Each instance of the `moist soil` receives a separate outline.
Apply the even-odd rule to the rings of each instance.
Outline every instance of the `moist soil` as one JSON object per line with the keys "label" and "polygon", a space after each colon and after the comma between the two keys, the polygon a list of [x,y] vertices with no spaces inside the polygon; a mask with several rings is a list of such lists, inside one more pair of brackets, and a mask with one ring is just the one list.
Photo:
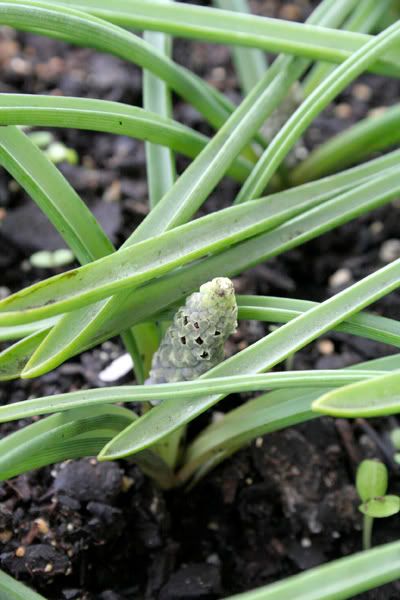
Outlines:
{"label": "moist soil", "polygon": [[[358,462],[367,456],[384,459],[390,470],[390,491],[400,493],[400,478],[387,433],[398,424],[395,419],[345,421],[323,418],[260,438],[221,465],[190,491],[179,489],[164,494],[132,464],[126,462],[99,464],[91,458],[63,463],[31,472],[0,484],[0,567],[52,600],[213,600],[266,584],[361,549],[361,518],[353,482]],[[322,300],[399,256],[399,201],[395,202],[251,270],[234,281],[239,292]],[[1,91],[101,98],[141,106],[141,71],[116,58],[36,36],[0,30]],[[113,241],[119,245],[148,212],[144,144],[129,138],[61,129],[53,131],[56,139],[75,149],[79,156],[78,165],[60,164],[61,170],[91,208]],[[35,250],[63,248],[65,244],[15,182],[2,170],[0,174],[0,239],[1,295],[5,295],[57,271],[33,268],[28,259]],[[308,150],[373,111],[380,111],[398,101],[400,82],[366,75],[344,92],[311,126],[303,140]],[[113,339],[36,380],[4,383],[0,391],[1,403],[103,385],[97,374],[124,351],[118,339]],[[395,352],[391,347],[338,333],[331,333],[295,355],[291,369],[339,368]],[[187,41],[175,42],[175,58],[237,101],[240,96],[228,48]],[[303,21],[312,7],[306,0],[295,2],[255,1],[252,9],[261,14]],[[231,355],[267,333],[269,326],[244,321],[226,349]],[[226,179],[211,196],[202,211],[216,210],[231,203],[236,187]],[[393,518],[376,522],[374,533],[375,545],[400,538],[399,519]],[[211,133],[196,112],[176,98],[175,118],[201,131]],[[378,313],[398,320],[400,313],[400,294],[393,293],[373,307]],[[400,584],[393,583],[356,598],[390,600],[400,597]],[[224,412],[246,400],[246,395],[230,397],[216,407]],[[215,415],[210,413],[199,418],[188,430],[191,437]],[[31,421],[1,425],[2,436]],[[188,163],[179,157],[178,167],[181,172]],[[131,374],[119,382],[132,383]]]}

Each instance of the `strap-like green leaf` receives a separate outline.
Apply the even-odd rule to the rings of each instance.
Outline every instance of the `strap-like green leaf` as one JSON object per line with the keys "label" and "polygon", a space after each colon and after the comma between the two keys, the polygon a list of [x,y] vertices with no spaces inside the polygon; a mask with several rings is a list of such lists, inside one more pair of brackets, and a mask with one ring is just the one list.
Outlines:
{"label": "strap-like green leaf", "polygon": [[5,381],[14,379],[19,377],[33,353],[46,336],[50,328],[44,328],[25,337],[7,348],[0,353],[0,381]]}
{"label": "strap-like green leaf", "polygon": [[213,378],[205,380],[200,379],[170,383],[112,387],[80,391],[23,401],[0,407],[0,423],[38,415],[119,402],[145,402],[173,399],[198,398],[207,393],[218,392],[226,394],[235,392],[254,391],[279,388],[332,387],[345,385],[350,382],[375,378],[383,373],[378,370],[365,370],[361,371],[335,370],[329,371],[312,371],[279,372],[263,375],[241,375]]}
{"label": "strap-like green leaf", "polygon": [[[122,330],[129,324],[139,323],[153,317],[157,313],[178,301],[211,277],[224,276],[232,276],[258,263],[307,241],[368,211],[389,201],[391,196],[382,195],[383,190],[381,184],[377,195],[370,195],[371,189],[362,188],[351,198],[345,194],[330,200],[321,206],[311,210],[272,231],[250,239],[209,258],[178,270],[163,278],[135,290],[118,306],[118,310],[112,315],[99,313],[99,304],[92,306],[90,311],[81,310],[82,320],[76,319],[73,328],[55,327],[32,358],[26,376],[36,376],[56,366],[69,357],[114,335]],[[347,186],[356,183],[358,177],[372,175],[389,160],[391,164],[397,164],[399,153],[387,156],[367,164],[324,181],[287,191],[269,198],[281,201],[283,198],[296,197],[299,202],[307,197],[309,193],[330,195],[334,181],[339,186]]]}
{"label": "strap-like green leaf", "polygon": [[397,580],[400,569],[400,542],[389,543],[374,549],[358,553],[309,570],[304,573],[287,578],[282,581],[248,592],[232,596],[228,600],[287,600],[291,599],[302,600],[343,600],[353,598],[363,592],[380,586],[391,581]]}
{"label": "strap-like green leaf", "polygon": [[[213,377],[234,375],[239,369],[241,373],[254,373],[270,369],[301,348],[347,318],[400,286],[400,259],[374,273],[291,321],[233,357],[215,367],[201,377],[205,379]],[[188,422],[215,404],[222,398],[219,394],[195,400],[169,400],[157,406],[110,442],[102,451],[100,455],[103,460],[129,455],[150,446],[170,432]]]}
{"label": "strap-like green leaf", "polygon": [[[232,115],[196,159],[124,244],[125,247],[173,227],[189,219],[220,180],[234,159],[257,131],[262,122],[278,105],[292,84],[303,71],[308,62],[303,59],[294,61],[280,57]],[[77,315],[68,315],[64,318],[62,328],[75,336],[77,329],[84,336],[95,322],[111,321],[130,294],[123,294],[107,302],[99,303],[96,308],[81,309]],[[341,15],[344,8],[349,4],[349,0],[338,2],[325,0],[311,15],[310,21],[326,26],[332,26]],[[86,330],[82,332],[82,323],[86,323]],[[63,349],[64,354],[66,343]]]}
{"label": "strap-like green leaf", "polygon": [[[317,60],[340,62],[359,49],[371,38],[367,35],[337,30],[326,31],[314,26],[257,16],[241,14],[204,7],[175,3],[170,6],[164,6],[156,0],[114,0],[111,6],[108,0],[56,0],[55,4],[65,5],[81,9],[119,24],[137,29],[162,31],[177,36],[202,39],[218,43],[231,44],[261,48],[272,52],[293,54]],[[393,50],[375,67],[377,71],[392,74],[397,73],[392,65],[400,66],[400,61],[397,52]]]}
{"label": "strap-like green leaf", "polygon": [[380,57],[384,55],[387,50],[400,43],[400,22],[397,22],[378,35],[374,37],[341,64],[308,96],[286,123],[265,151],[243,186],[237,198],[237,202],[257,197],[261,194],[288,153],[317,115],[330,104],[333,99],[355,79]]}
{"label": "strap-like green leaf", "polygon": [[[119,103],[95,99],[21,94],[0,94],[0,125],[30,125],[50,127],[67,127],[127,135],[139,139],[148,140],[171,148],[185,155],[193,158],[203,149],[208,141],[206,137],[175,121],[144,110],[138,107],[132,107]],[[249,173],[250,165],[242,159],[238,159],[236,166],[230,172],[241,181]]]}
{"label": "strap-like green leaf", "polygon": [[[181,483],[185,483],[191,478],[191,484],[197,481],[218,464],[237,450],[259,436],[312,419],[319,417],[311,408],[312,402],[319,397],[322,391],[291,388],[276,390],[250,400],[233,410],[225,414],[223,419],[211,424],[202,430],[199,434],[187,447],[182,467],[178,474],[178,478]],[[355,371],[377,369],[389,371],[397,368],[400,355],[391,356],[365,362],[347,368],[343,371]]]}
{"label": "strap-like green leaf", "polygon": [[[374,0],[362,0],[357,2],[352,13],[343,25],[342,29],[349,31],[364,33],[371,33],[388,10],[393,0],[381,0],[378,3]],[[331,73],[336,66],[328,63],[316,63],[302,82],[302,89],[304,96],[309,95],[325,77]]]}
{"label": "strap-like green leaf", "polygon": [[85,47],[89,47],[118,56],[123,59],[143,67],[167,82],[170,87],[189,102],[215,127],[219,127],[234,109],[234,105],[214,88],[195,75],[158,52],[147,43],[130,32],[88,14],[69,8],[35,0],[27,2],[15,0],[8,2],[0,2],[0,23],[17,29],[64,40]]}
{"label": "strap-like green leaf", "polygon": [[336,392],[331,392],[321,397],[313,403],[313,410],[320,413],[351,418],[354,417],[373,417],[391,414],[396,414],[400,412],[400,370],[393,373],[379,377],[370,381],[368,386],[356,384],[347,386]]}
{"label": "strap-like green leaf", "polygon": [[385,149],[396,144],[400,141],[400,104],[387,109],[382,115],[367,118],[359,122],[343,132],[337,135],[317,148],[291,173],[290,178],[293,183],[297,185],[306,181],[318,178],[330,173],[349,166],[357,162],[376,151]]}
{"label": "strap-like green leaf", "polygon": [[[150,208],[154,207],[162,197],[172,186],[176,177],[175,163],[173,153],[168,149],[154,144],[146,143],[146,166]],[[146,69],[143,74],[143,105],[146,110],[157,113],[158,115],[170,118],[172,117],[172,106],[171,91],[165,82],[148,71]],[[162,33],[148,31],[143,34],[144,40],[165,56],[170,57],[171,54],[172,42],[171,38]],[[164,0],[165,3],[171,0]]]}
{"label": "strap-like green leaf", "polygon": [[0,440],[0,480],[4,480],[29,470],[68,459],[95,455],[103,445],[119,431],[133,421],[136,417],[133,412],[123,408],[109,405],[87,409],[78,409],[53,415],[30,425]]}
{"label": "strap-like green leaf", "polygon": [[[256,49],[251,49],[235,46],[232,50],[235,69],[244,95],[249,93],[263,75],[267,69],[267,62],[265,54],[261,51]],[[225,10],[229,10],[247,14],[251,12],[247,0],[214,0],[214,5],[218,8]]]}
{"label": "strap-like green leaf", "polygon": [[[250,204],[232,207],[204,217],[146,241],[130,246],[104,258],[84,266],[47,279],[8,297],[0,302],[0,323],[23,323],[36,318],[41,319],[95,302],[127,287],[136,286],[152,278],[213,251],[215,252],[228,246],[272,228],[300,213],[307,208],[319,203],[319,197],[309,198],[300,203],[297,198],[289,196],[279,203],[271,202],[269,198],[261,199]],[[393,194],[400,190],[400,176],[397,169],[393,169],[393,173],[384,176],[354,192],[348,192],[344,194],[349,203],[353,195],[366,194],[385,194],[385,188]]]}
{"label": "strap-like green leaf", "polygon": [[[281,323],[285,323],[305,312],[311,308],[317,306],[317,303],[308,301],[291,298],[269,297],[259,296],[238,296],[237,299],[240,319],[254,319]],[[337,326],[335,330],[371,339],[399,347],[400,345],[400,323],[394,319],[390,319],[376,315],[363,312],[353,316]]]}
{"label": "strap-like green leaf", "polygon": [[0,127],[0,163],[20,184],[34,200],[67,242],[80,262],[85,263],[95,258],[99,258],[109,253],[113,248],[111,243],[89,210],[59,171],[24,133],[15,127]]}
{"label": "strap-like green leaf", "polygon": [[46,600],[45,598],[32,590],[20,582],[11,577],[2,571],[0,571],[0,597],[4,600]]}

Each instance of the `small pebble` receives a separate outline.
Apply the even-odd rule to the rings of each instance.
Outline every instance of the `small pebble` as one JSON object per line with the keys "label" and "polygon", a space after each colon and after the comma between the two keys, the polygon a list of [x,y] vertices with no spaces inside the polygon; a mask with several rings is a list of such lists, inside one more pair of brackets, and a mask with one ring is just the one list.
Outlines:
{"label": "small pebble", "polygon": [[323,339],[318,342],[317,346],[320,353],[320,354],[325,355],[329,355],[333,354],[334,350],[334,346],[333,342],[329,339]]}
{"label": "small pebble", "polygon": [[400,258],[400,239],[389,239],[384,242],[381,246],[379,253],[379,257],[381,261],[385,263],[389,263],[399,258]]}
{"label": "small pebble", "polygon": [[15,193],[19,191],[21,189],[19,185],[16,181],[12,180],[13,181],[10,181],[8,185],[8,190],[9,188],[10,192]]}
{"label": "small pebble", "polygon": [[121,198],[121,182],[118,180],[114,180],[111,184],[105,191],[102,197],[102,199],[106,202],[116,202],[120,200]]}
{"label": "small pebble", "polygon": [[211,76],[212,80],[217,81],[223,81],[226,77],[226,70],[222,67],[214,67],[211,72]]}
{"label": "small pebble", "polygon": [[120,356],[115,360],[109,364],[106,368],[99,373],[99,378],[102,382],[106,383],[110,383],[116,381],[120,379],[126,375],[132,370],[133,364],[130,354],[127,353]]}
{"label": "small pebble", "polygon": [[341,268],[336,271],[329,279],[329,286],[332,288],[337,288],[343,286],[347,284],[351,281],[352,276],[351,271],[347,268]]}
{"label": "small pebble", "polygon": [[215,553],[213,553],[208,556],[206,560],[207,563],[212,565],[219,566],[221,563],[220,557]]}
{"label": "small pebble", "polygon": [[300,20],[301,16],[302,16],[301,9],[300,7],[293,3],[289,4],[287,4],[283,5],[279,12],[279,18],[294,21]]}
{"label": "small pebble", "polygon": [[34,522],[37,527],[38,531],[42,534],[45,535],[49,533],[49,526],[47,522],[42,518],[39,518],[34,521]]}
{"label": "small pebble", "polygon": [[19,75],[27,75],[31,73],[32,68],[30,63],[20,57],[13,57],[10,61],[10,66],[13,71]]}
{"label": "small pebble", "polygon": [[352,115],[352,108],[350,104],[344,103],[340,103],[334,109],[336,117],[340,119],[347,119],[351,117]]}
{"label": "small pebble", "polygon": [[9,296],[10,294],[10,290],[8,287],[4,286],[0,286],[0,300],[1,300]]}
{"label": "small pebble", "polygon": [[122,482],[121,486],[122,492],[127,492],[134,485],[135,481],[133,478],[127,476],[123,476],[122,478]]}
{"label": "small pebble", "polygon": [[5,531],[0,532],[0,542],[4,544],[5,544],[11,540],[13,535],[12,531],[8,530],[3,530]]}
{"label": "small pebble", "polygon": [[353,96],[359,100],[364,102],[368,102],[371,99],[372,95],[372,89],[367,85],[362,83],[358,83],[353,86],[352,92]]}
{"label": "small pebble", "polygon": [[381,233],[383,231],[384,227],[383,223],[379,221],[374,221],[370,226],[369,228],[371,232],[373,235],[377,235]]}

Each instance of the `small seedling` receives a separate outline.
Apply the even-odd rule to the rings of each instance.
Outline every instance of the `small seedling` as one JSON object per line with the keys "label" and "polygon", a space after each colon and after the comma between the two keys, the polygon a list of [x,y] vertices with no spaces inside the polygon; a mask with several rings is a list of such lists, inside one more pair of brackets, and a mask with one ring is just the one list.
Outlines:
{"label": "small seedling", "polygon": [[28,134],[30,139],[38,148],[42,149],[51,162],[55,164],[66,162],[72,165],[76,165],[79,160],[79,156],[75,150],[56,140],[51,132],[47,131],[33,131]]}
{"label": "small seedling", "polygon": [[52,251],[39,251],[35,253],[30,256],[29,261],[33,267],[46,269],[50,269],[64,266],[70,264],[74,261],[75,257],[73,253],[68,248],[61,249],[63,248]]}
{"label": "small seedling", "polygon": [[62,162],[66,162],[72,165],[76,165],[78,163],[79,159],[77,152],[73,149],[66,146],[62,143],[58,141],[51,143],[45,152],[46,156],[55,164],[58,164]]}
{"label": "small seedling", "polygon": [[357,471],[356,480],[356,488],[362,503],[358,508],[364,514],[363,525],[363,550],[371,548],[371,543],[373,524],[375,518],[384,518],[397,514],[400,510],[400,497],[393,495],[386,495],[388,484],[388,472],[386,467],[381,461],[367,459],[360,464]]}

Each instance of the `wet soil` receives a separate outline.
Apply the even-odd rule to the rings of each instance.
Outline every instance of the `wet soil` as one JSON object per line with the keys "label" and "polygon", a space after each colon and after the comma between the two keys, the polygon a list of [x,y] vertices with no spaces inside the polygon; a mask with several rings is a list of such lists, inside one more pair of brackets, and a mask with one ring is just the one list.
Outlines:
{"label": "wet soil", "polygon": [[[354,488],[354,472],[360,459],[374,456],[386,461],[391,471],[391,492],[400,493],[399,469],[392,461],[388,433],[397,423],[396,418],[353,422],[323,418],[260,438],[215,470],[191,491],[177,490],[162,494],[135,466],[126,462],[101,464],[90,458],[38,470],[0,484],[0,562],[3,569],[24,581],[51,600],[214,600],[277,580],[360,549],[361,517]],[[247,272],[235,281],[238,292],[323,300],[399,255],[399,200]],[[115,58],[47,39],[2,29],[0,33],[1,92],[43,93],[93,97],[141,105],[141,76],[139,70]],[[61,170],[88,204],[115,243],[120,244],[148,211],[144,144],[128,138],[68,130],[54,130],[55,138],[78,151],[79,165],[61,164]],[[29,255],[40,249],[52,250],[65,246],[36,207],[2,169],[0,173],[0,294],[6,295],[54,272],[31,267]],[[99,372],[124,351],[118,339],[113,339],[36,380],[11,382],[0,386],[1,403],[100,385]],[[310,128],[304,140],[309,149],[373,111],[397,102],[400,83],[366,75],[348,89]],[[294,356],[293,368],[338,368],[395,352],[392,347],[332,332]],[[238,101],[240,96],[228,48],[179,40],[175,45],[175,58]],[[253,9],[263,15],[302,20],[310,10],[309,2],[254,1]],[[251,343],[266,333],[263,325],[245,322],[228,346],[230,354]],[[399,538],[400,522],[395,517],[375,524],[374,541],[378,544]],[[211,195],[204,210],[215,210],[230,203],[236,188],[228,179]],[[196,112],[176,98],[175,118],[204,132],[210,132]],[[373,307],[379,313],[392,318],[400,317],[400,294],[394,292]],[[393,583],[358,598],[388,600],[400,597],[400,584]],[[244,398],[230,397],[217,408],[224,411],[240,403]],[[1,436],[29,422],[1,425]],[[209,413],[192,426],[191,434],[213,416]],[[188,163],[179,158],[179,171]],[[132,382],[129,375],[122,382]]]}

